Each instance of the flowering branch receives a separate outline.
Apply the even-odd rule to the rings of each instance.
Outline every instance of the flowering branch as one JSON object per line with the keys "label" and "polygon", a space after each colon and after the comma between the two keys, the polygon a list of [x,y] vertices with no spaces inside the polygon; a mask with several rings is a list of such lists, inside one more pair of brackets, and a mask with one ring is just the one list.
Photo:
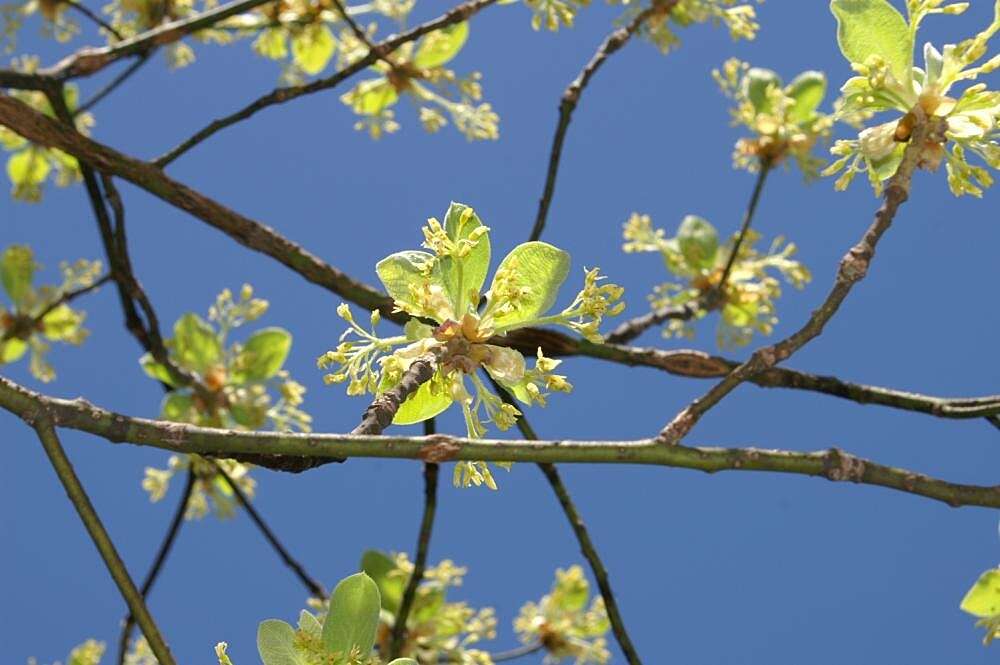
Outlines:
{"label": "flowering branch", "polygon": [[672,445],[680,441],[707,411],[717,404],[744,381],[786,359],[821,333],[828,321],[832,318],[855,285],[865,277],[879,241],[890,226],[899,208],[908,198],[911,181],[928,137],[939,130],[925,117],[921,117],[914,130],[898,170],[887,186],[883,205],[876,214],[874,221],[860,241],[849,251],[841,261],[833,287],[824,302],[817,308],[804,326],[785,340],[756,350],[749,360],[738,367],[704,395],[685,407],[659,434],[660,441]]}

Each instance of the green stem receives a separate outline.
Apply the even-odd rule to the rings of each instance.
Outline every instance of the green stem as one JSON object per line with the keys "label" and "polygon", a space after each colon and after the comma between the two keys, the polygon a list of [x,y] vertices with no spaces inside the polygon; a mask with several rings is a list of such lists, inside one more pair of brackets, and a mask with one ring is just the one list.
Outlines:
{"label": "green stem", "polygon": [[141,594],[135,585],[73,468],[60,442],[52,421],[43,417],[34,422],[34,427],[45,451],[70,500],[73,504],[119,590],[140,627],[160,665],[177,665],[148,609]]}

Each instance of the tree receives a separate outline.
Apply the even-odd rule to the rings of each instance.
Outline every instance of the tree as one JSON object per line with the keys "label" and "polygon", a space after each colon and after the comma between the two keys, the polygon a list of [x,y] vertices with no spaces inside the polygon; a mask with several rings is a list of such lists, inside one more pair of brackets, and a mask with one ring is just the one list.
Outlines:
{"label": "tree", "polygon": [[[818,338],[867,276],[888,233],[906,211],[918,171],[944,171],[952,195],[982,197],[1000,160],[996,139],[1000,96],[979,80],[1000,65],[988,49],[1000,25],[1000,1],[970,39],[918,48],[920,23],[936,14],[962,15],[970,4],[910,0],[902,12],[885,0],[833,0],[827,33],[846,59],[840,98],[831,104],[826,75],[800,63],[781,73],[731,58],[712,72],[740,129],[732,163],[755,180],[741,221],[728,238],[703,216],[687,215],[673,233],[644,213],[622,214],[624,252],[660,254],[667,275],[643,273],[651,307],[625,306],[623,288],[588,263],[584,273],[565,250],[541,239],[555,222],[551,211],[575,113],[598,73],[628,42],[646,40],[670,55],[687,27],[703,23],[721,25],[736,39],[753,39],[759,28],[755,6],[727,0],[656,0],[647,6],[624,2],[615,26],[563,92],[535,221],[518,235],[466,198],[450,204],[417,235],[394,237],[371,262],[381,287],[372,286],[327,262],[330,247],[309,249],[168,173],[181,158],[259,112],[334,88],[370,139],[388,139],[404,122],[403,103],[412,103],[423,127],[448,142],[447,125],[471,141],[498,140],[500,116],[483,96],[491,81],[459,69],[492,0],[470,0],[409,28],[412,3],[272,3],[244,0],[220,6],[166,3],[114,3],[98,13],[77,2],[11,5],[4,25],[11,40],[33,14],[59,42],[95,27],[107,46],[73,51],[48,68],[25,56],[0,73],[0,122],[13,198],[47,206],[52,185],[82,184],[105,256],[62,265],[62,281],[42,287],[44,242],[9,244],[0,259],[0,275],[7,295],[0,360],[49,383],[59,367],[47,358],[52,343],[87,344],[82,307],[98,288],[113,286],[129,331],[143,352],[137,366],[164,392],[158,421],[113,412],[82,399],[64,400],[0,378],[0,406],[31,425],[130,610],[119,643],[119,661],[173,663],[166,638],[144,602],[186,519],[245,511],[312,597],[295,628],[279,619],[261,622],[256,646],[265,664],[320,662],[493,662],[541,653],[550,661],[607,662],[613,641],[628,663],[641,662],[600,553],[556,464],[641,464],[708,471],[769,471],[881,487],[954,506],[1000,507],[996,485],[961,483],[881,463],[835,447],[819,452],[691,445],[687,435],[744,384],[812,393],[944,420],[976,419],[1000,429],[1000,397],[942,398],[790,369],[785,363]],[[270,306],[250,285],[220,293],[203,318],[188,302],[171,329],[161,323],[126,234],[126,212],[140,192],[118,190],[122,181],[190,215],[340,299],[338,330],[324,330],[327,347],[310,349],[328,384],[346,386],[349,402],[324,389],[322,401],[355,410],[359,424],[347,433],[313,433],[315,408],[305,409],[305,388],[285,366],[300,330],[258,323]],[[509,652],[490,652],[481,642],[496,635],[497,616],[454,598],[466,569],[427,559],[437,506],[439,466],[453,463],[453,484],[478,493],[507,484],[494,471],[516,462],[537,464],[566,517],[596,584],[594,595],[580,565],[560,569],[549,592],[526,604],[513,624],[524,646]],[[423,465],[424,505],[414,557],[369,549],[330,594],[292,555],[251,502],[257,483],[252,466],[293,473],[339,463],[348,474],[361,457],[418,459]],[[191,42],[215,42],[236,50],[241,39],[282,67],[280,87],[219,118],[149,162],[88,136],[103,103],[161,50],[173,67],[198,67]],[[783,282],[804,290],[813,278],[790,242],[775,238],[764,250],[754,223],[769,180],[793,168],[809,179],[836,175],[838,191],[863,172],[882,204],[823,286],[809,288],[811,314],[778,326]],[[580,383],[566,359],[580,356],[625,368],[639,366],[686,379],[713,379],[713,385],[667,418],[659,432],[641,439],[574,442],[537,436],[530,424],[538,406],[561,401]],[[142,483],[153,502],[164,498],[175,475],[184,478],[177,508],[149,574],[137,588],[63,448],[60,437],[74,431],[174,452],[166,468],[148,467]],[[990,569],[973,585],[960,605],[985,628],[987,643],[1000,631],[1000,572]],[[661,325],[666,338],[696,338],[705,321],[716,328],[715,345],[726,353],[754,349],[745,360],[674,348],[634,346],[637,337]],[[526,0],[534,30],[569,28],[586,3]],[[69,662],[98,663],[105,647],[91,640],[74,649]],[[459,434],[436,433],[436,418],[461,415]],[[390,424],[423,426],[423,436],[400,435]],[[351,249],[351,234],[335,229],[337,252]],[[516,426],[521,439],[491,438]],[[111,75],[103,86],[89,86],[90,76]],[[220,642],[216,658],[228,664],[228,646]],[[367,545],[343,539],[359,556]],[[685,95],[685,114],[701,107]],[[829,164],[824,145],[836,137]],[[143,636],[130,640],[134,622]]]}

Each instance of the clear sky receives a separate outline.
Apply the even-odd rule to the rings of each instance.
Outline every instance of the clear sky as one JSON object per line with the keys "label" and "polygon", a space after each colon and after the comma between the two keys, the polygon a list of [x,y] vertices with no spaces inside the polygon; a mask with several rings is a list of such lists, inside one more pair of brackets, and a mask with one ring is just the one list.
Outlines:
{"label": "clear sky", "polygon": [[[563,472],[611,573],[627,625],[646,664],[988,663],[996,660],[957,603],[973,580],[1000,557],[995,511],[951,508],[911,495],[808,478],[735,472],[713,475],[657,468],[567,466]],[[482,70],[485,95],[502,117],[499,142],[469,143],[451,130],[427,136],[410,109],[401,110],[402,131],[377,143],[350,128],[355,120],[334,91],[305,97],[226,130],[170,167],[170,174],[301,242],[325,260],[372,284],[376,260],[391,252],[418,246],[420,225],[456,199],[474,206],[492,230],[496,254],[527,238],[541,190],[559,96],[611,27],[614,11],[596,2],[570,31],[535,33],[522,5],[489,8],[472,21],[470,43],[453,63],[458,71]],[[737,228],[753,177],[731,169],[730,149],[738,136],[709,72],[732,55],[779,71],[788,79],[803,69],[824,69],[836,88],[849,75],[825,1],[771,0],[759,8],[762,30],[755,43],[733,43],[723,30],[702,26],[683,32],[684,47],[666,57],[639,40],[615,56],[589,87],[571,126],[546,240],[571,251],[576,272],[597,265],[627,288],[628,315],[646,311],[646,293],[666,276],[656,256],[621,253],[621,225],[636,210],[672,232],[684,214],[699,213],[728,233]],[[795,368],[925,393],[964,397],[998,392],[996,251],[1000,238],[997,198],[955,200],[942,174],[921,174],[869,273],[822,336],[788,363]],[[0,412],[5,458],[0,477],[0,661],[55,660],[89,636],[114,643],[124,606],[29,428]],[[320,431],[347,431],[367,402],[323,384],[314,359],[333,345],[342,328],[333,296],[134,187],[123,185],[133,260],[165,326],[188,310],[204,313],[217,292],[250,281],[273,306],[261,323],[285,326],[296,336],[288,367],[309,389],[305,404]],[[962,483],[996,484],[1000,465],[1000,434],[984,421],[946,421],[808,394],[743,386],[707,416],[689,436],[690,443],[814,450],[832,446]],[[222,524],[213,518],[187,525],[149,603],[181,663],[208,663],[216,641],[227,640],[237,665],[259,662],[253,640],[259,620],[296,617],[306,594],[243,515]],[[456,598],[495,607],[502,623],[497,650],[516,645],[510,624],[522,603],[546,593],[555,569],[584,561],[546,482],[532,465],[500,474],[501,492],[443,486],[430,559],[450,558],[471,569]],[[328,585],[354,571],[365,548],[412,551],[421,508],[421,468],[414,462],[354,460],[294,476],[258,470],[259,508],[310,571]],[[197,48],[197,65],[171,73],[160,57],[96,110],[95,137],[134,155],[153,158],[212,119],[235,109],[274,86],[279,69],[241,45]],[[795,241],[816,279],[804,292],[789,289],[779,303],[778,337],[797,328],[828,291],[838,260],[869,224],[877,203],[862,178],[846,193],[835,193],[829,179],[806,186],[797,172],[781,171],[767,184],[756,225],[768,239],[780,233]],[[594,439],[648,437],[708,384],[574,357],[562,366],[577,390],[528,413],[541,436]],[[163,503],[150,505],[139,485],[144,465],[164,465],[167,454],[65,431],[67,449],[135,578],[143,575],[173,509],[179,484]],[[93,334],[83,349],[59,349],[52,355],[60,378],[43,390],[136,415],[155,416],[161,393],[137,366],[140,349],[124,330],[115,292],[107,288],[83,302]],[[83,189],[49,190],[42,206],[0,200],[1,243],[31,242],[51,278],[59,260],[102,255]],[[931,18],[925,34],[938,43],[965,38],[989,22],[993,2],[976,0],[965,18]],[[651,330],[639,342],[666,348],[694,347],[715,353],[712,316],[692,342],[663,340]],[[451,3],[421,0],[415,18],[436,16]],[[39,389],[23,364],[4,368],[5,375]],[[462,431],[453,413],[439,424],[442,431]],[[39,49],[29,27],[23,45]],[[93,91],[104,78],[83,82]]]}

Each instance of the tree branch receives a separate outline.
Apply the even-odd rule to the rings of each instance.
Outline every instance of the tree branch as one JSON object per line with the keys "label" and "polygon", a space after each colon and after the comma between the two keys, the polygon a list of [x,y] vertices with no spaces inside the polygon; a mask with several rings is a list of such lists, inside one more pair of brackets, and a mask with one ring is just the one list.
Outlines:
{"label": "tree branch", "polygon": [[[242,245],[271,257],[309,281],[369,310],[379,309],[385,318],[401,324],[409,317],[394,311],[392,299],[373,287],[355,280],[265,225],[243,216],[173,180],[158,169],[86,138],[12,98],[0,95],[0,123],[36,143],[56,147],[78,158],[131,182],[227,234]],[[630,366],[644,366],[691,378],[720,378],[729,375],[740,363],[692,350],[665,350],[613,344],[596,344],[555,331],[537,328],[526,328],[489,340],[533,355],[539,346],[550,357],[584,356]],[[1000,397],[950,400],[846,382],[831,376],[819,376],[782,368],[770,368],[748,379],[763,387],[799,389],[827,394],[862,403],[870,403],[951,418],[969,418],[1000,413],[993,405],[1000,403]]]}
{"label": "tree branch", "polygon": [[142,596],[135,586],[126,568],[75,472],[60,442],[52,421],[42,415],[30,423],[34,428],[51,463],[68,496],[95,545],[120,592],[136,619],[153,653],[161,665],[177,665],[156,624],[146,606]]}
{"label": "tree branch", "polygon": [[308,574],[304,567],[289,552],[280,541],[237,484],[225,471],[221,465],[215,462],[215,466],[218,473],[222,477],[250,518],[277,553],[287,567],[291,570],[304,586],[314,597],[322,599],[326,598],[326,591],[323,586]]}
{"label": "tree branch", "polygon": [[390,425],[401,405],[408,397],[416,392],[420,386],[430,380],[437,369],[437,359],[432,355],[427,355],[415,360],[403,374],[398,384],[377,396],[365,411],[361,422],[350,434],[355,435],[377,435]]}
{"label": "tree branch", "polygon": [[[99,288],[111,280],[111,274],[106,274],[95,281],[91,284],[77,289],[65,292],[58,298],[50,303],[38,314],[31,318],[25,327],[35,330],[42,325],[44,318],[55,309]],[[0,342],[7,341],[17,336],[19,325],[9,329],[0,336]]]}
{"label": "tree branch", "polygon": [[767,177],[772,169],[772,162],[768,157],[760,160],[758,174],[744,218],[736,240],[728,259],[718,285],[714,289],[715,294],[714,299],[718,299],[724,292],[725,286],[738,257],[741,248],[751,227],[752,222],[760,200]]}
{"label": "tree branch", "polygon": [[653,465],[713,472],[726,470],[765,471],[809,476],[880,486],[941,501],[951,506],[977,506],[1000,508],[1000,486],[976,486],[948,482],[903,469],[886,466],[835,449],[813,452],[805,452],[742,448],[666,446],[657,438],[626,441],[533,441],[468,439],[437,434],[429,437],[379,436],[340,434],[299,434],[284,432],[248,432],[197,427],[191,425],[129,417],[97,407],[81,398],[67,400],[40,395],[0,375],[0,407],[32,423],[43,417],[62,427],[88,432],[114,443],[125,442],[177,452],[229,458],[268,457],[274,469],[283,461],[294,463],[322,458],[378,458],[417,459],[439,463],[450,461],[532,462]]}
{"label": "tree branch", "polygon": [[862,238],[842,259],[832,288],[823,303],[814,311],[805,325],[789,337],[775,344],[764,347],[754,352],[749,360],[735,369],[709,391],[683,409],[660,433],[659,439],[670,446],[680,441],[707,411],[716,405],[740,384],[761,372],[788,358],[813,339],[821,334],[826,324],[836,313],[855,285],[865,277],[879,241],[890,226],[899,208],[908,198],[912,178],[929,135],[938,133],[938,127],[932,128],[926,117],[921,117],[913,133],[897,172],[888,183],[883,204],[876,214],[874,221]]}
{"label": "tree branch", "polygon": [[235,112],[214,121],[174,148],[152,162],[156,167],[165,167],[191,149],[221,130],[248,118],[268,107],[290,101],[301,96],[333,88],[356,73],[368,67],[406,43],[413,41],[428,33],[463,21],[498,0],[468,0],[435,19],[398,35],[394,35],[372,46],[367,54],[331,76],[300,85],[282,87],[262,96]]}
{"label": "tree branch", "polygon": [[[389,660],[401,657],[406,637],[406,624],[415,599],[417,590],[423,578],[428,558],[429,546],[436,514],[439,465],[428,461],[424,466],[424,507],[413,564],[413,571],[407,582],[391,632]],[[435,434],[435,422],[433,418],[424,422],[424,435],[429,436]]]}
{"label": "tree branch", "polygon": [[123,70],[106,85],[85,102],[78,107],[74,112],[75,117],[90,110],[106,97],[113,92],[139,70],[142,66],[148,62],[155,51],[151,50],[139,55],[136,60]]}
{"label": "tree branch", "polygon": [[[156,554],[152,565],[147,573],[139,592],[144,600],[150,592],[161,571],[183,525],[189,499],[193,491],[195,479],[193,471],[189,469],[186,475],[185,485],[178,504],[170,522],[166,533]],[[118,651],[118,665],[123,665],[128,650],[128,646],[135,621],[133,613],[129,612],[124,620],[119,638]]]}
{"label": "tree branch", "polygon": [[680,0],[665,0],[662,2],[653,4],[635,16],[627,25],[616,30],[609,34],[583,69],[564,91],[559,106],[559,117],[551,148],[545,183],[534,225],[529,240],[534,241],[539,239],[543,233],[554,192],[565,138],[574,112],[584,90],[594,75],[612,54],[621,49],[641,27],[645,21],[655,15],[668,14]]}

